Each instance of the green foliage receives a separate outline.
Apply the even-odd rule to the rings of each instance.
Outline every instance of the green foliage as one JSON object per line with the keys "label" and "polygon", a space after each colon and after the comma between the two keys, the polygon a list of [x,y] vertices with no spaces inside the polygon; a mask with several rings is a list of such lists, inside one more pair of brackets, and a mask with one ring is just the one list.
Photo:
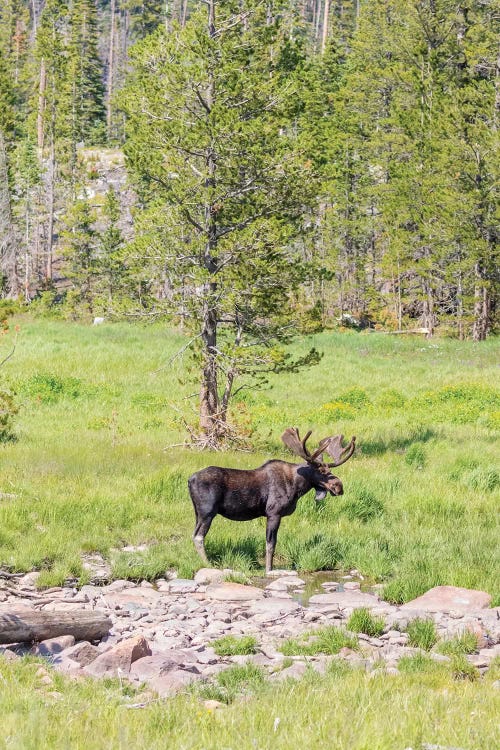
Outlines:
{"label": "green foliage", "polygon": [[451,656],[456,656],[474,653],[478,647],[478,640],[476,634],[470,631],[466,631],[452,638],[448,638],[442,641],[438,644],[437,649],[440,653]]}
{"label": "green foliage", "polygon": [[338,397],[338,401],[348,405],[356,409],[365,409],[370,406],[370,400],[365,390],[361,388],[357,387],[341,392]]}
{"label": "green foliage", "polygon": [[435,624],[433,620],[427,619],[415,618],[408,623],[407,629],[409,645],[421,648],[428,651],[437,643],[437,632]]}
{"label": "green foliage", "polygon": [[330,626],[321,629],[297,639],[290,639],[283,642],[280,646],[280,651],[286,656],[297,656],[299,655],[310,656],[322,653],[332,655],[337,654],[343,648],[358,649],[358,640],[341,628],[334,626]]}
{"label": "green foliage", "polygon": [[405,454],[405,462],[410,466],[421,469],[425,466],[426,462],[426,453],[424,448],[422,444],[416,443],[411,444]]}
{"label": "green foliage", "polygon": [[28,397],[45,404],[52,404],[62,398],[75,399],[80,397],[85,392],[81,382],[78,378],[70,377],[61,377],[52,373],[38,373],[19,383],[19,392]]}
{"label": "green foliage", "polygon": [[11,391],[1,390],[0,393],[0,443],[5,443],[17,440],[13,428],[15,419],[19,409],[15,401],[15,396]]}
{"label": "green foliage", "polygon": [[452,675],[455,680],[467,680],[473,682],[479,679],[480,673],[478,669],[468,661],[465,655],[461,654],[453,654],[451,662],[451,669]]}
{"label": "green foliage", "polygon": [[347,622],[347,629],[352,632],[359,633],[363,633],[370,636],[378,636],[383,633],[385,624],[383,617],[376,617],[372,615],[369,609],[365,608],[358,608],[353,611]]}
{"label": "green foliage", "polygon": [[243,636],[239,637],[230,635],[226,635],[212,642],[211,644],[218,656],[228,656],[254,654],[256,650],[257,641],[255,637],[251,636]]}
{"label": "green foliage", "polygon": [[[290,37],[276,6],[271,19],[260,2],[245,0],[236,13],[234,5],[215,2],[210,23],[204,5],[191,14],[184,27],[176,26],[173,35],[160,30],[134,49],[132,69],[121,102],[128,119],[126,152],[131,175],[145,207],[139,219],[138,239],[129,248],[128,264],[150,287],[140,302],[158,310],[157,291],[148,280],[168,277],[173,293],[163,296],[163,311],[180,316],[190,326],[194,364],[201,380],[200,419],[202,445],[216,446],[232,434],[227,424],[228,408],[236,381],[262,385],[270,373],[296,372],[319,362],[321,355],[314,347],[294,358],[283,347],[296,332],[290,298],[315,271],[301,251],[302,215],[313,199],[316,174],[305,157],[302,139],[309,123],[305,113],[305,83],[302,79],[303,54],[299,43],[290,57]],[[139,96],[144,106],[135,106]]]}

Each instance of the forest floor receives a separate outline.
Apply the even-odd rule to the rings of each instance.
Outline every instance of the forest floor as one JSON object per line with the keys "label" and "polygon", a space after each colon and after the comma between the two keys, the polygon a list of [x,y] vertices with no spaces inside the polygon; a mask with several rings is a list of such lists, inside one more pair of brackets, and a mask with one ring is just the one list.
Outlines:
{"label": "forest floor", "polygon": [[[249,469],[272,457],[287,457],[278,437],[287,425],[314,429],[312,441],[333,433],[358,436],[358,455],[339,470],[346,492],[340,500],[316,505],[313,498],[303,498],[294,515],[284,521],[278,540],[276,565],[297,571],[355,569],[375,583],[388,603],[401,604],[440,584],[485,590],[498,606],[499,534],[498,496],[500,479],[496,462],[500,401],[494,385],[498,376],[497,344],[493,339],[482,344],[358,333],[324,333],[305,340],[294,348],[300,354],[313,344],[325,354],[320,364],[306,373],[271,378],[268,390],[248,392],[234,405],[233,415],[254,451],[204,455],[179,446],[184,439],[183,419],[196,419],[196,384],[190,380],[191,363],[187,353],[171,361],[186,340],[162,326],[88,325],[25,318],[17,321],[20,329],[15,355],[2,367],[2,383],[15,389],[20,410],[15,427],[17,439],[0,446],[0,568],[18,571],[39,570],[37,586],[87,585],[92,575],[85,561],[97,556],[105,561],[112,579],[155,580],[174,568],[180,577],[190,577],[201,566],[191,543],[193,517],[185,480],[195,470],[211,462]],[[495,746],[492,679],[455,680],[449,670],[432,668],[376,681],[355,670],[306,675],[298,683],[269,686],[256,678],[243,686],[244,699],[237,698],[222,710],[208,711],[192,693],[137,710],[127,710],[128,688],[115,679],[89,685],[56,676],[58,701],[38,689],[37,660],[0,665],[0,679],[10,687],[3,694],[0,747],[164,747],[189,748],[291,747],[299,741],[310,746],[357,750],[419,750],[432,743],[473,750]],[[264,554],[263,521],[236,524],[217,518],[208,537],[207,548],[212,564],[251,576],[261,574]],[[2,341],[8,352],[9,334]]]}

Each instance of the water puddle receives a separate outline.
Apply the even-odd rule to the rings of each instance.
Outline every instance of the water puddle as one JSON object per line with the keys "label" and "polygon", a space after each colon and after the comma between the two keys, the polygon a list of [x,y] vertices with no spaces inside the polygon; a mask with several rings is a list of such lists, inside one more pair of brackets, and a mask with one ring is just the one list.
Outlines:
{"label": "water puddle", "polygon": [[[333,592],[334,591],[345,591],[345,583],[359,583],[359,589],[364,592],[373,592],[376,581],[364,577],[357,573],[336,569],[337,570],[309,572],[294,571],[295,576],[304,581],[304,585],[297,587],[289,587],[287,591],[293,599],[297,601],[303,606],[307,606],[311,597],[316,594]],[[272,581],[277,579],[277,577],[256,577],[252,579],[252,584],[260,588],[266,588]],[[287,576],[282,576],[285,580]]]}

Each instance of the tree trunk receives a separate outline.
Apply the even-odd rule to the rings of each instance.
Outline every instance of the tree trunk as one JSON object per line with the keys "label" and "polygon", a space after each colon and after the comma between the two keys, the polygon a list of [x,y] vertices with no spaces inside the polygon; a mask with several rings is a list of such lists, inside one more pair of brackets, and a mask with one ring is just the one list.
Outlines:
{"label": "tree trunk", "polygon": [[324,5],[323,26],[322,33],[321,54],[325,53],[328,38],[329,24],[329,18],[330,0],[324,0]]}
{"label": "tree trunk", "polygon": [[[204,221],[204,233],[206,240],[204,256],[204,266],[212,276],[211,281],[204,285],[203,319],[201,335],[203,346],[203,365],[200,398],[200,427],[206,437],[208,445],[216,446],[220,436],[220,422],[218,389],[217,334],[218,319],[217,304],[217,283],[214,276],[217,271],[217,233],[216,212],[211,202],[211,198],[216,184],[216,157],[214,143],[207,147],[206,158],[207,176],[205,184],[207,191]],[[215,82],[213,72],[210,77],[206,100],[207,116],[209,116],[215,101]],[[208,33],[213,38],[216,34],[215,19],[215,0],[208,0]]]}
{"label": "tree trunk", "polygon": [[107,134],[108,142],[111,138],[112,120],[113,75],[114,75],[114,51],[115,29],[116,5],[116,0],[111,0],[110,16],[110,32],[108,58],[107,85],[106,116],[107,128]]}
{"label": "tree trunk", "polygon": [[16,239],[11,207],[11,200],[8,171],[7,154],[3,131],[0,129],[0,265],[6,286],[6,291],[9,297],[17,297],[19,293],[19,286],[16,249]]}
{"label": "tree trunk", "polygon": [[434,300],[432,287],[428,279],[423,279],[423,291],[424,295],[423,304],[422,323],[423,327],[427,329],[427,338],[433,338],[435,324],[434,305]]}
{"label": "tree trunk", "polygon": [[73,635],[76,640],[96,641],[102,638],[108,633],[112,626],[111,620],[104,612],[96,610],[92,611],[85,610],[66,612],[48,612],[17,608],[9,610],[3,610],[0,614],[0,643],[5,644],[31,642],[37,642],[64,635]]}
{"label": "tree trunk", "polygon": [[47,198],[48,208],[48,221],[46,242],[47,242],[45,275],[46,281],[51,282],[53,275],[53,246],[54,224],[55,190],[55,153],[54,132],[52,132],[51,137],[50,152],[48,174],[48,194]]}
{"label": "tree trunk", "polygon": [[45,58],[42,58],[40,65],[38,102],[37,121],[37,140],[38,148],[42,151],[44,144],[44,122],[45,100],[46,76]]}
{"label": "tree trunk", "polygon": [[475,277],[474,308],[474,319],[472,335],[474,341],[482,341],[486,339],[489,331],[490,315],[490,296],[487,284],[481,263],[477,262],[474,269]]}

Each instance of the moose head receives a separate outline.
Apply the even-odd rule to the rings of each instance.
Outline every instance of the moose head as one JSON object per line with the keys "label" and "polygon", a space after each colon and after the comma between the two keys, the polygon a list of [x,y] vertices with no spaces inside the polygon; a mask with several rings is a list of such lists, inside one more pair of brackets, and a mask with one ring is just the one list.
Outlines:
{"label": "moose head", "polygon": [[[291,451],[305,460],[307,465],[314,471],[316,494],[316,501],[323,500],[329,492],[333,496],[343,495],[343,486],[341,480],[330,471],[329,469],[342,465],[354,454],[356,438],[352,437],[350,442],[346,447],[342,447],[344,437],[342,434],[323,438],[320,442],[317,449],[312,453],[307,449],[306,444],[313,431],[308,431],[304,438],[300,438],[298,428],[287,428],[281,437],[283,442]],[[334,462],[327,462],[322,458],[325,453],[332,458]]]}

